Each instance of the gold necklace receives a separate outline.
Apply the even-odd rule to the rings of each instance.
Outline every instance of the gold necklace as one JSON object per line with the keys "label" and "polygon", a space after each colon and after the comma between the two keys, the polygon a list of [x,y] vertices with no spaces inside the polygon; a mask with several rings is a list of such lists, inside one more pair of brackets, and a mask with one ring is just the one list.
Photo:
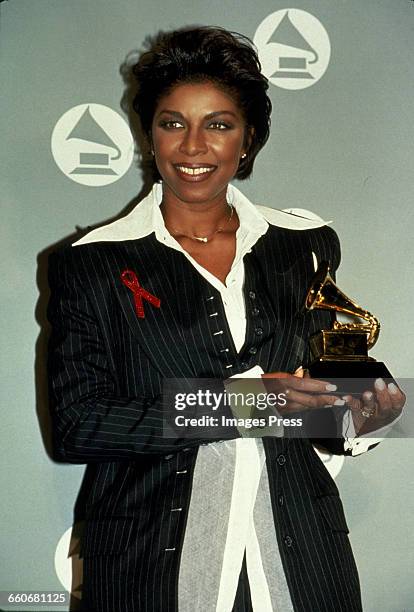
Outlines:
{"label": "gold necklace", "polygon": [[[183,236],[204,244],[208,242],[212,237],[218,233],[222,232],[225,226],[219,226],[215,231],[208,235],[203,237],[192,235],[185,234],[179,230],[172,228],[171,229],[173,235],[181,234]],[[231,204],[227,203],[230,209],[230,213],[226,221],[226,224],[230,222],[233,216],[234,207]]]}

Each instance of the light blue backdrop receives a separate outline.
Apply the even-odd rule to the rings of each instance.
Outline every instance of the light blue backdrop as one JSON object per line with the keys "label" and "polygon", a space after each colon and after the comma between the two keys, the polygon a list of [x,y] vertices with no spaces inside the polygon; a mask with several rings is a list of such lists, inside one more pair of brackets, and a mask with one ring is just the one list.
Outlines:
{"label": "light blue backdrop", "polygon": [[[65,590],[56,571],[66,573],[64,561],[54,559],[60,537],[71,527],[73,508],[85,467],[55,464],[48,455],[45,379],[46,298],[45,251],[76,230],[111,218],[136,199],[143,183],[135,164],[118,180],[105,186],[89,186],[73,181],[59,168],[51,149],[52,132],[64,113],[80,104],[100,104],[124,116],[120,103],[124,87],[119,68],[130,50],[140,47],[146,35],[190,23],[221,25],[253,37],[260,23],[274,11],[291,8],[278,0],[208,0],[182,0],[172,3],[149,0],[11,0],[0,5],[1,160],[2,250],[1,262],[2,332],[2,498],[1,590]],[[413,48],[414,2],[407,0],[296,0],[294,7],[316,16],[330,37],[331,58],[324,76],[310,87],[294,90],[271,84],[270,93],[274,107],[272,135],[264,152],[258,158],[253,178],[241,187],[254,202],[279,208],[304,207],[332,220],[342,242],[342,263],[338,276],[338,285],[381,318],[382,334],[372,356],[384,359],[395,376],[413,376],[412,306],[414,109]],[[391,612],[414,610],[414,584],[412,579],[413,517],[412,461],[414,453],[412,440],[388,440],[367,455],[347,460],[336,480],[341,490],[363,588],[364,610]]]}

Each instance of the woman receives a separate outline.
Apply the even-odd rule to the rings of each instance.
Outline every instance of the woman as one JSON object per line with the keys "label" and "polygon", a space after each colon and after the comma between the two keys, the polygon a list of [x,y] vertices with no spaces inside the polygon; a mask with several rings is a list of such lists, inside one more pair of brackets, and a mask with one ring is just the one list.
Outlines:
{"label": "woman", "polygon": [[[49,366],[57,449],[66,461],[89,464],[93,475],[83,540],[85,610],[100,612],[289,611],[361,611],[358,575],[347,535],[348,531],[338,491],[308,439],[283,438],[278,430],[245,440],[235,427],[212,439],[201,427],[190,436],[167,437],[164,428],[163,380],[209,378],[231,384],[231,376],[262,378],[269,389],[281,377],[289,400],[282,413],[316,409],[332,418],[331,405],[345,405],[324,382],[301,377],[307,364],[308,336],[329,324],[329,316],[321,311],[303,312],[304,298],[317,261],[328,260],[334,273],[340,257],[337,235],[312,213],[306,219],[269,208],[253,206],[230,182],[233,178],[244,179],[251,175],[255,157],[268,138],[271,106],[258,58],[248,39],[219,28],[198,27],[161,34],[134,68],[139,87],[134,103],[151,150],[158,179],[149,195],[126,217],[94,231],[50,258],[50,319],[52,326]],[[374,392],[364,396],[363,403],[351,402],[356,425],[369,419],[383,423],[398,414],[404,400],[398,389],[378,384]],[[327,438],[324,445],[335,453],[358,454],[369,447],[369,440]]]}

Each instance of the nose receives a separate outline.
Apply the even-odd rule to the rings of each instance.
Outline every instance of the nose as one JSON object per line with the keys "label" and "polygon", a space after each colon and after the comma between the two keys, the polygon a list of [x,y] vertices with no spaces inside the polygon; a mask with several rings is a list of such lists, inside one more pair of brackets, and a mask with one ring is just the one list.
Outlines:
{"label": "nose", "polygon": [[205,135],[202,129],[198,129],[189,129],[184,132],[182,140],[179,149],[181,153],[191,156],[195,156],[199,154],[207,152],[208,149]]}

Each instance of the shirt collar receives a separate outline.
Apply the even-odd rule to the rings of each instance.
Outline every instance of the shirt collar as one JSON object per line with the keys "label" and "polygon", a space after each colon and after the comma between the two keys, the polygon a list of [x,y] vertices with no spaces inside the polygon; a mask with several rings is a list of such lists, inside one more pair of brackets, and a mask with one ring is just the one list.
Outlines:
{"label": "shirt collar", "polygon": [[[93,230],[71,245],[73,246],[91,242],[110,241],[136,240],[155,232],[157,239],[176,248],[178,244],[166,229],[162,215],[159,207],[162,200],[162,182],[154,184],[150,193],[127,215],[111,223]],[[234,206],[239,218],[240,226],[237,232],[238,243],[248,243],[255,240],[267,231],[269,224],[290,229],[313,229],[327,224],[323,219],[308,211],[301,209],[279,210],[266,207],[253,205],[245,195],[233,185],[229,184],[227,191],[227,201]]]}
{"label": "shirt collar", "polygon": [[[252,244],[262,235],[267,231],[269,225],[262,215],[257,211],[255,206],[236,188],[232,185],[228,185],[227,193],[226,197],[229,204],[234,207],[239,218],[240,226],[236,234],[237,242],[245,246],[247,242],[253,241]],[[155,183],[153,190],[152,215],[152,229],[147,232],[155,231],[156,238],[161,242],[178,250],[182,250],[182,248],[166,229],[163,217],[160,210],[160,205],[162,201],[162,183]]]}

